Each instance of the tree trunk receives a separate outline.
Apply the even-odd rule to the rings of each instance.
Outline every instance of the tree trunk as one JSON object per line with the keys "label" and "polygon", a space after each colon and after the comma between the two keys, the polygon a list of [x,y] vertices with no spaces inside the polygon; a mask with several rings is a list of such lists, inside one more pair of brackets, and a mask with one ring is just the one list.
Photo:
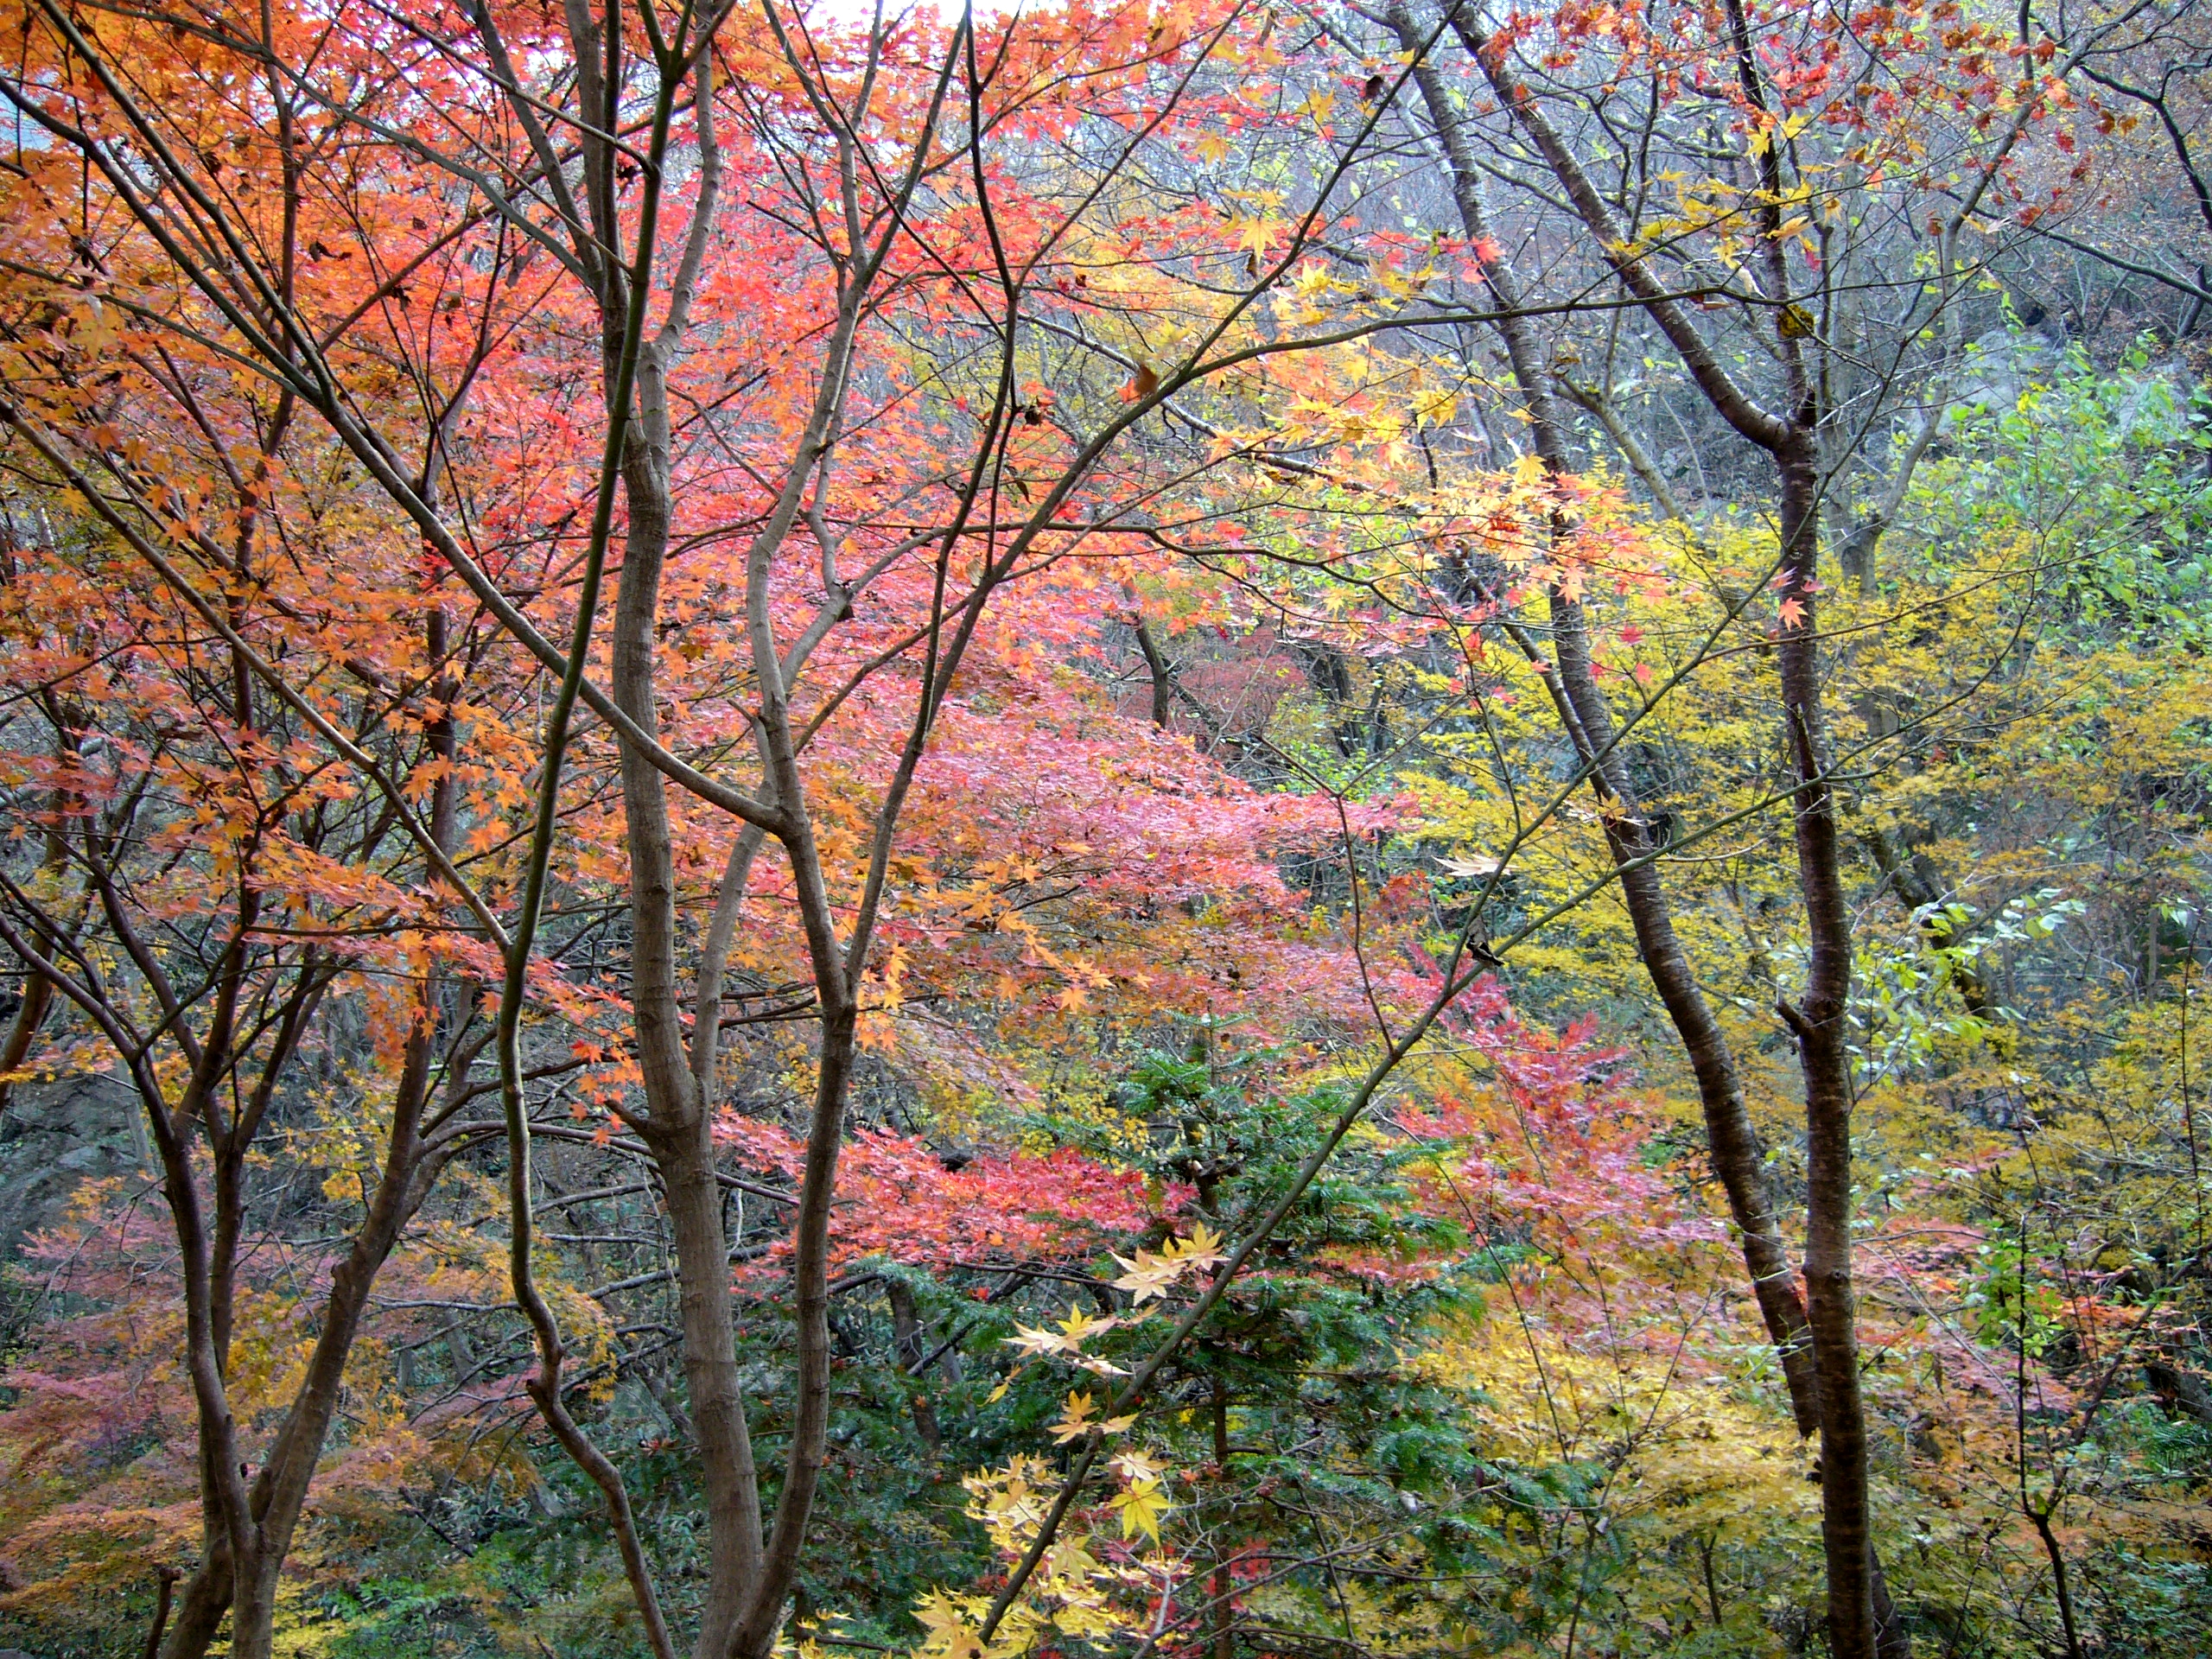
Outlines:
{"label": "tree trunk", "polygon": [[[677,1249],[683,1367],[709,1510],[709,1583],[695,1649],[698,1659],[721,1659],[760,1580],[763,1545],[757,1478],[735,1351],[728,1252],[712,1136],[711,1076],[696,1076],[684,1038],[677,984],[675,873],[665,779],[634,746],[624,745],[620,764],[630,879],[633,1020],[646,1107],[639,1126],[661,1173]],[[669,417],[663,352],[656,346],[644,353],[638,376],[639,418],[625,457],[623,480],[628,519],[613,628],[611,692],[617,705],[648,734],[657,734],[655,629],[671,522]],[[711,1021],[720,1015],[716,1007],[698,1009],[696,1020]],[[711,1043],[709,1034],[695,1028],[692,1043]]]}
{"label": "tree trunk", "polygon": [[[53,984],[44,976],[33,971],[26,976],[19,1003],[3,1045],[0,1043],[0,1074],[11,1073],[21,1066],[28,1056],[52,1003]],[[0,1076],[0,1109],[6,1108],[11,1087],[3,1075]]]}
{"label": "tree trunk", "polygon": [[[849,997],[841,995],[835,1007],[824,1007],[813,1126],[810,1133],[793,1240],[796,1370],[791,1437],[772,1532],[764,1553],[762,1571],[728,1651],[733,1659],[766,1659],[773,1647],[784,1605],[794,1580],[825,1454],[830,1377],[829,1329],[828,1228],[854,1051],[857,1013]],[[779,785],[779,798],[790,801],[795,791]]]}
{"label": "tree trunk", "polygon": [[[1657,905],[1630,898],[1640,942],[1698,1071],[1717,1168],[1729,1193],[1768,1327],[1782,1353],[1801,1430],[1811,1403],[1821,1433],[1823,1535],[1828,1579],[1830,1643],[1834,1659],[1873,1659],[1878,1580],[1868,1528],[1865,1428],[1858,1374],[1851,1258],[1851,1085],[1845,1028],[1850,974],[1849,916],[1842,889],[1833,792],[1824,778],[1815,607],[1820,481],[1816,462],[1820,412],[1789,306],[1777,145],[1759,156],[1768,284],[1789,402],[1786,417],[1761,408],[1745,391],[1618,225],[1605,198],[1480,23],[1454,3],[1447,19],[1491,87],[1560,184],[1622,284],[1669,340],[1696,388],[1742,438],[1770,453],[1777,464],[1783,598],[1796,612],[1778,645],[1786,737],[1796,764],[1795,841],[1812,958],[1804,1008],[1785,1011],[1796,1033],[1806,1096],[1809,1186],[1802,1330],[1811,1337],[1810,1376],[1790,1368],[1804,1350],[1791,1319],[1796,1300],[1758,1173],[1758,1151],[1726,1051],[1688,968]],[[1601,776],[1612,735],[1609,713],[1587,670],[1579,619],[1556,606],[1562,715],[1584,725],[1579,745]],[[1551,425],[1549,466],[1564,466],[1556,420],[1545,421],[1550,385],[1524,332],[1506,271],[1495,260],[1483,264],[1538,432]],[[1617,860],[1651,851],[1645,829],[1618,774],[1609,779],[1621,809],[1608,828]],[[1745,98],[1764,111],[1766,95],[1738,0],[1726,4]],[[1480,220],[1472,162],[1453,172],[1471,236]],[[1431,106],[1446,145],[1459,136],[1440,89]],[[1882,1643],[1885,1655],[1902,1652],[1905,1637],[1890,1609]],[[1402,10],[1393,22],[1403,44],[1411,27]]]}
{"label": "tree trunk", "polygon": [[1147,666],[1151,683],[1150,718],[1154,728],[1164,730],[1168,728],[1172,690],[1172,670],[1143,616],[1139,612],[1135,620],[1135,638]]}
{"label": "tree trunk", "polygon": [[[1605,820],[1607,839],[1643,963],[1690,1062],[1707,1129],[1711,1162],[1727,1198],[1764,1325],[1780,1357],[1798,1432],[1809,1436],[1819,1424],[1818,1407],[1806,1314],[1764,1177],[1764,1149],[1751,1118],[1735,1061],[1672,924],[1671,909],[1658,870],[1643,858],[1651,849],[1640,804],[1616,751],[1617,728],[1592,671],[1582,607],[1554,588],[1548,596],[1557,670],[1552,687],[1562,719],[1599,791],[1618,810]],[[1517,283],[1502,262],[1482,265],[1539,457],[1554,477],[1572,470],[1564,428],[1541,355],[1520,305]],[[1471,243],[1488,238],[1478,171],[1440,77],[1425,58],[1414,67],[1414,77],[1446,158],[1463,230]],[[1402,3],[1389,14],[1402,49],[1417,52],[1421,40]]]}
{"label": "tree trunk", "polygon": [[1822,1525],[1827,1579],[1830,1645],[1835,1659],[1874,1659],[1874,1618],[1865,1425],[1859,1377],[1852,1252],[1852,1090],[1847,1042],[1851,939],[1848,906],[1843,890],[1833,789],[1826,779],[1815,610],[1818,480],[1809,435],[1778,458],[1783,472],[1783,602],[1802,607],[1793,625],[1786,617],[1778,649],[1785,721],[1798,785],[1793,801],[1796,848],[1810,949],[1806,995],[1801,1007],[1783,1008],[1797,1041],[1808,1132],[1808,1212],[1804,1268],[1821,1407]]}
{"label": "tree trunk", "polygon": [[709,1529],[709,1578],[695,1652],[700,1659],[721,1659],[760,1570],[761,1521],[755,1465],[735,1354],[727,1242],[721,1218],[721,1193],[713,1165],[710,1117],[702,1111],[690,1127],[655,1135],[647,1141],[662,1171],[676,1245],[683,1363],[689,1410],[697,1440]]}
{"label": "tree trunk", "polygon": [[922,1366],[927,1353],[911,1287],[893,1278],[887,1282],[887,1294],[893,1314],[894,1351],[900,1369],[917,1383],[911,1408],[917,1430],[931,1460],[938,1455],[941,1436],[933,1403],[923,1384]]}
{"label": "tree trunk", "polygon": [[226,1541],[218,1535],[216,1542],[186,1582],[161,1649],[162,1659],[202,1659],[214,1638],[218,1629],[231,1603],[230,1554]]}
{"label": "tree trunk", "polygon": [[377,1275],[428,1189],[425,1173],[442,1165],[442,1155],[426,1149],[417,1133],[428,1097],[436,1027],[432,1014],[438,991],[435,981],[424,987],[423,1012],[403,1061],[384,1172],[346,1259],[334,1270],[304,1380],[245,1496],[249,1541],[243,1573],[233,1572],[234,1551],[219,1539],[188,1584],[162,1652],[165,1659],[201,1659],[226,1608],[232,1618],[233,1659],[270,1653],[276,1592],[284,1563],[343,1391],[344,1372]]}

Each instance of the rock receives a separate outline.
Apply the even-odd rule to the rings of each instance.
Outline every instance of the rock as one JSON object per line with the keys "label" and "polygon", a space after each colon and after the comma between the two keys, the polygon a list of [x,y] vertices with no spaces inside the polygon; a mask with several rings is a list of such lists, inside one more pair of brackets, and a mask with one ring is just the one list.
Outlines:
{"label": "rock", "polygon": [[25,1236],[56,1224],[66,1213],[71,1197],[85,1180],[137,1169],[137,1096],[121,1079],[92,1075],[12,1088],[4,1113],[0,1115],[0,1261],[18,1259]]}
{"label": "rock", "polygon": [[1971,342],[1965,363],[1960,366],[1943,423],[1948,431],[1965,410],[1976,408],[1996,415],[2011,411],[2031,385],[2047,384],[2060,365],[2060,353],[2050,340],[2035,333],[2012,333],[1999,328]]}

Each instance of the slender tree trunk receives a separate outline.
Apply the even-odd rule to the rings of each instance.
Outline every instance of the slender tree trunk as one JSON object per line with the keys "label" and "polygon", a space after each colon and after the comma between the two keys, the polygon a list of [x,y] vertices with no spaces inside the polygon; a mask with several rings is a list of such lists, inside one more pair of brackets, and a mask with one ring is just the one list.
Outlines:
{"label": "slender tree trunk", "polygon": [[[1548,594],[1557,674],[1552,687],[1563,721],[1599,789],[1618,810],[1606,819],[1606,836],[1644,966],[1689,1058],[1705,1122],[1712,1165],[1726,1196],[1764,1325],[1780,1357],[1798,1430],[1809,1436],[1819,1424],[1819,1412],[1806,1313],[1764,1178],[1764,1148],[1749,1114],[1736,1063],[1672,924],[1671,907],[1657,869],[1643,859],[1651,849],[1640,804],[1615,747],[1617,728],[1592,670],[1582,607],[1554,588]],[[1548,370],[1521,306],[1517,284],[1510,269],[1494,261],[1482,267],[1539,456],[1554,477],[1571,471],[1571,458]],[[1448,166],[1463,231],[1476,244],[1488,238],[1478,173],[1440,74],[1425,58],[1413,73]],[[1388,16],[1403,50],[1418,51],[1421,41],[1410,13],[1400,3]]]}
{"label": "slender tree trunk", "polygon": [[721,1194],[713,1163],[710,1117],[701,1112],[693,1124],[649,1139],[663,1175],[675,1240],[688,1408],[697,1439],[709,1529],[709,1580],[695,1652],[702,1659],[721,1659],[760,1570],[761,1522],[756,1470],[735,1353],[727,1243],[721,1218]]}
{"label": "slender tree trunk", "polygon": [[923,1384],[922,1366],[927,1354],[912,1292],[905,1283],[894,1279],[887,1282],[887,1294],[893,1314],[894,1350],[902,1370],[918,1384],[912,1397],[912,1409],[916,1429],[931,1460],[938,1455],[941,1436],[933,1403]]}
{"label": "slender tree trunk", "polygon": [[2068,1659],[2082,1659],[2083,1651],[2081,1643],[2065,1557],[2050,1524],[2049,1512],[2030,1508],[2027,1512],[2043,1545],[2052,1569],[2054,1589],[2067,1644]]}
{"label": "slender tree trunk", "polygon": [[1847,1039],[1851,942],[1849,911],[1842,884],[1834,791],[1827,780],[1815,608],[1818,479],[1808,434],[1781,454],[1784,604],[1800,607],[1795,622],[1786,618],[1777,650],[1788,737],[1798,785],[1793,801],[1796,849],[1811,955],[1802,1004],[1783,1008],[1797,1041],[1808,1128],[1808,1212],[1804,1269],[1821,1406],[1822,1527],[1827,1578],[1830,1645],[1835,1659],[1874,1659],[1874,1602],[1867,1490],[1867,1454],[1857,1351],[1852,1248],[1852,1087]]}
{"label": "slender tree trunk", "polygon": [[[757,732],[806,931],[820,1014],[819,1077],[796,1219],[793,1255],[796,1380],[790,1441],[773,1530],[764,1540],[758,1490],[734,1354],[727,1252],[713,1164],[711,1035],[696,1030],[689,1064],[677,993],[674,855],[664,781],[635,743],[624,743],[620,761],[631,890],[632,1018],[645,1103],[637,1124],[662,1167],[678,1241],[686,1378],[709,1491],[710,1583],[696,1650],[702,1659],[764,1655],[770,1649],[796,1570],[823,1456],[829,1393],[828,1221],[857,1026],[851,981],[809,822],[766,588],[767,566],[791,522],[821,450],[810,448],[789,476],[779,507],[747,555],[747,628],[760,695]],[[658,595],[670,542],[671,431],[665,378],[668,357],[677,346],[712,213],[712,183],[719,167],[711,130],[711,54],[698,70],[702,187],[662,331],[639,353],[635,418],[621,461],[627,521],[613,633],[612,695],[616,706],[649,739],[658,732],[654,680]],[[569,0],[583,106],[612,131],[613,74],[596,67],[600,27],[580,0]],[[812,430],[826,448],[844,384],[842,367],[860,311],[849,296],[829,350]],[[584,138],[586,193],[604,245],[619,245],[612,153],[600,138]],[[612,388],[628,296],[611,267],[599,293]],[[696,1019],[713,1023],[719,1007],[702,995]],[[619,47],[611,30],[603,38],[610,64]]]}
{"label": "slender tree trunk", "polygon": [[[50,1007],[54,986],[45,976],[34,971],[26,976],[20,1002],[3,1045],[0,1045],[0,1075],[16,1071],[28,1056],[40,1028]],[[9,1101],[10,1084],[0,1076],[0,1109],[4,1109]]]}
{"label": "slender tree trunk", "polygon": [[1164,730],[1168,727],[1172,690],[1172,671],[1146,620],[1140,613],[1135,619],[1135,638],[1147,668],[1151,683],[1150,720],[1155,728]]}
{"label": "slender tree trunk", "polygon": [[282,1570],[342,1395],[345,1371],[377,1275],[426,1192],[443,1155],[426,1147],[417,1134],[428,1094],[435,1036],[436,983],[425,986],[420,1018],[403,1063],[385,1164],[367,1213],[345,1260],[336,1266],[302,1385],[245,1495],[249,1542],[245,1572],[237,1572],[228,1528],[188,1583],[162,1652],[165,1659],[201,1659],[226,1608],[232,1617],[233,1659],[268,1654]]}
{"label": "slender tree trunk", "polygon": [[161,1650],[163,1659],[199,1659],[207,1652],[231,1600],[231,1558],[226,1537],[218,1531],[197,1569],[187,1580]]}
{"label": "slender tree trunk", "polygon": [[[1212,1659],[1234,1659],[1234,1614],[1232,1576],[1228,1564],[1225,1531],[1217,1529],[1211,1587],[1212,1604]],[[1222,1379],[1217,1376],[1212,1382],[1211,1403],[1213,1454],[1217,1475],[1226,1496],[1229,1481],[1228,1391]],[[1217,1526],[1225,1530],[1230,1517],[1225,1514]]]}
{"label": "slender tree trunk", "polygon": [[[1859,837],[1887,882],[1910,906],[1923,912],[1921,932],[1931,945],[1940,949],[1957,944],[1955,924],[1942,909],[1946,887],[1924,855],[1907,851],[1901,854],[1885,832],[1878,828],[1863,831]],[[1989,987],[1973,962],[1955,957],[1950,969],[1951,978],[1969,1013],[1986,1019],[1993,1014],[1993,1002]]]}
{"label": "slender tree trunk", "polygon": [[[1674,346],[1695,386],[1738,434],[1777,461],[1784,597],[1800,609],[1779,645],[1783,712],[1796,768],[1795,838],[1812,957],[1806,1006],[1786,1013],[1798,1038],[1810,1162],[1804,1302],[1800,1305],[1764,1184],[1761,1155],[1726,1046],[1676,940],[1652,871],[1623,869],[1623,887],[1652,977],[1693,1058],[1716,1166],[1728,1193],[1764,1319],[1782,1356],[1801,1432],[1812,1416],[1821,1429],[1824,1536],[1834,1659],[1872,1659],[1878,1608],[1883,1659],[1910,1650],[1872,1554],[1867,1510],[1866,1435],[1858,1374],[1851,1256],[1851,1088],[1845,1027],[1850,973],[1849,916],[1842,889],[1833,791],[1825,781],[1815,602],[1818,556],[1817,407],[1789,298],[1777,145],[1761,156],[1767,267],[1790,412],[1780,418],[1751,400],[1620,229],[1606,200],[1481,25],[1455,0],[1447,0],[1449,24],[1562,188],[1623,284]],[[1618,864],[1653,850],[1624,777],[1604,766],[1614,728],[1590,667],[1578,608],[1553,595],[1560,709],[1620,810],[1606,828]],[[1518,313],[1510,274],[1496,261],[1483,265],[1546,463],[1559,471],[1567,461],[1548,378]],[[1434,72],[1419,62],[1414,69],[1452,167],[1455,191],[1470,238],[1481,239],[1479,180]],[[1746,99],[1764,110],[1765,94],[1738,0],[1726,7]],[[1410,16],[1400,7],[1391,20],[1402,46],[1414,48]]]}
{"label": "slender tree trunk", "polygon": [[[830,1389],[828,1228],[854,1052],[857,1010],[840,987],[836,1005],[823,1008],[815,1117],[802,1173],[801,1200],[794,1227],[795,1379],[791,1438],[772,1533],[765,1550],[760,1577],[728,1651],[733,1659],[767,1659],[798,1567],[825,1454]],[[792,800],[796,791],[779,786],[779,799]]]}
{"label": "slender tree trunk", "polygon": [[[690,1415],[697,1435],[709,1519],[709,1584],[695,1650],[699,1659],[721,1659],[760,1579],[763,1544],[758,1483],[735,1351],[728,1252],[712,1136],[711,1077],[696,1075],[683,1030],[677,972],[673,847],[664,778],[633,746],[624,746],[621,760],[632,919],[632,1007],[646,1106],[639,1128],[662,1174],[677,1249],[683,1364]],[[613,630],[611,692],[618,706],[649,734],[657,734],[654,632],[671,516],[665,365],[657,347],[645,353],[639,373],[639,416],[623,469],[628,518]],[[696,1018],[718,1018],[718,1003]],[[695,1029],[692,1043],[712,1041]]]}
{"label": "slender tree trunk", "polygon": [[162,1564],[157,1570],[158,1586],[157,1607],[142,1651],[144,1659],[157,1659],[162,1637],[172,1611],[175,1586],[179,1574],[173,1567]]}

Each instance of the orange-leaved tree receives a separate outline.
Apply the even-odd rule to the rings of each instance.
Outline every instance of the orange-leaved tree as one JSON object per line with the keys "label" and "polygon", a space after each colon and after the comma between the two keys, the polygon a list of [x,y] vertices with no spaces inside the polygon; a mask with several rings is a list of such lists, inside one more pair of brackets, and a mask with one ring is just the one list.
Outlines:
{"label": "orange-leaved tree", "polygon": [[[395,1224],[433,1167],[423,1098],[442,1053],[442,1147],[497,1131],[505,1141],[511,1285],[537,1348],[529,1393],[555,1438],[600,1487],[650,1643],[674,1649],[621,1476],[569,1410],[563,1329],[535,1279],[531,1155],[550,1060],[524,1033],[533,1008],[588,1029],[598,993],[627,1009],[607,1090],[654,1168],[672,1227],[688,1405],[703,1471],[711,1560],[696,1651],[758,1659],[777,1637],[825,1459],[836,1178],[863,1038],[883,1032],[922,950],[1071,1012],[1116,979],[1074,929],[1027,924],[1044,866],[1019,840],[1044,814],[979,813],[956,762],[997,742],[996,715],[1062,762],[1096,703],[1070,679],[1057,701],[1027,695],[1039,658],[1084,638],[1068,612],[1186,554],[1254,560],[1224,506],[1301,444],[1358,448],[1382,430],[1355,359],[1380,329],[1454,326],[1465,313],[1402,281],[1382,314],[1326,327],[1269,291],[1338,226],[1376,122],[1236,80],[1231,51],[1268,61],[1274,22],[1235,7],[1083,9],[995,23],[680,5],[148,10],[31,0],[22,60],[0,82],[24,132],[7,186],[16,289],[45,372],[4,413],[20,464],[69,500],[162,618],[219,640],[232,704],[194,717],[234,774],[224,796],[186,800],[205,841],[165,869],[181,881],[220,874],[238,896],[205,932],[219,970],[203,1034],[162,1010],[158,1040],[191,1042],[206,1079],[173,1102],[149,1071],[181,1238],[195,1236],[196,1128],[220,1159],[236,1135],[208,1116],[251,965],[291,973],[303,1020],[330,945],[268,909],[272,891],[369,907],[376,942],[409,944],[423,989],[394,1122]],[[780,1470],[757,1467],[736,1356],[717,1126],[728,1027],[804,1021],[809,1101],[790,1166],[791,1367]],[[212,1275],[187,1274],[207,1535],[166,1650],[200,1653],[227,1609],[235,1654],[269,1653],[276,1586],[321,1435],[310,1415],[257,1477],[238,1459]],[[1133,1405],[1478,966],[1458,950],[1425,980],[1370,971],[1338,949],[1303,957],[1341,977],[1320,1011],[1380,1022],[1364,1080],[1122,1395]],[[257,803],[278,752],[236,741],[267,709],[296,734],[282,760],[343,798],[394,867],[327,853],[305,878],[267,868]],[[1297,201],[1226,216],[1188,181],[1229,124],[1265,122],[1309,156]],[[1147,834],[1202,836],[1213,785],[1154,790],[1076,887],[1108,913],[1142,902]],[[596,985],[550,929],[564,896],[612,880],[627,890]],[[93,1015],[103,995],[55,914],[9,937],[22,961]],[[1285,908],[1249,847],[1183,877],[1192,905],[1233,886],[1262,918]],[[1302,425],[1230,418],[1288,384]],[[1185,753],[1151,738],[1100,753],[1094,788],[1139,755]],[[492,1084],[468,1064],[487,1050],[503,1110],[496,1121],[461,1115]],[[32,783],[67,801],[92,793],[66,760]],[[1198,1012],[1211,986],[1169,975],[1173,1008]],[[733,983],[732,962],[782,964],[766,986]],[[1093,859],[1090,838],[1056,834],[1048,857]],[[144,1051],[141,1027],[102,1026],[118,1053]],[[1073,1468],[1062,1512],[1100,1446],[1094,1432]]]}

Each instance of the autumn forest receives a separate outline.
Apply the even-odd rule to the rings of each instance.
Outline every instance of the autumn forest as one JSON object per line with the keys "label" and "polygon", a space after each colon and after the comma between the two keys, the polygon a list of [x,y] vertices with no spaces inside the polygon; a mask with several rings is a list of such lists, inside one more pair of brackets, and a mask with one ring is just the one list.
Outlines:
{"label": "autumn forest", "polygon": [[0,1659],[1398,1659],[1630,1656],[2087,1659],[2212,1651],[2212,12],[2199,0],[1046,0],[965,10],[892,0],[5,0],[0,60]]}

